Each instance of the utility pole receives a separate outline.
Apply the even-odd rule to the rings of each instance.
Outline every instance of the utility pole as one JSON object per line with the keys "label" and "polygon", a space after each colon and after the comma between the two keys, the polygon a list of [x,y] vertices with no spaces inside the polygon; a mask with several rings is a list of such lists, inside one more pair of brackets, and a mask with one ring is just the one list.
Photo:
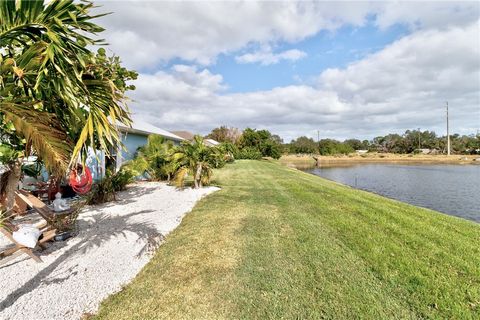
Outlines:
{"label": "utility pole", "polygon": [[319,130],[317,130],[317,144],[318,152],[320,155],[320,137]]}
{"label": "utility pole", "polygon": [[449,117],[448,100],[446,103],[446,108],[447,126],[447,154],[449,157],[451,153],[450,144],[449,126]]}
{"label": "utility pole", "polygon": [[418,148],[420,152],[421,146],[421,137],[420,128],[418,128]]}

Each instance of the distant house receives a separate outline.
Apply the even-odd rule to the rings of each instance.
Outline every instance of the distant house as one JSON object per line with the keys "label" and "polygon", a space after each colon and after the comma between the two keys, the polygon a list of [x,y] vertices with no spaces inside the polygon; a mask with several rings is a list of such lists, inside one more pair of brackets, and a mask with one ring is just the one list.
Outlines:
{"label": "distant house", "polygon": [[[192,141],[193,141],[195,134],[192,133],[188,131],[172,131],[172,133],[185,139],[185,140]],[[204,139],[204,141],[205,145],[210,146],[218,146],[220,143],[218,141],[211,139]]]}
{"label": "distant house", "polygon": [[205,144],[205,145],[213,147],[216,146],[220,145],[220,142],[217,141],[213,139],[206,139],[204,140]]}
{"label": "distant house", "polygon": [[360,149],[361,150],[355,150],[357,154],[364,154],[368,153],[368,150],[364,150]]}
{"label": "distant house", "polygon": [[184,139],[189,141],[193,141],[195,134],[192,133],[188,131],[171,131],[171,133]]}
{"label": "distant house", "polygon": [[429,154],[433,151],[431,149],[423,148],[419,148],[421,149],[416,149],[415,151],[420,154]]}

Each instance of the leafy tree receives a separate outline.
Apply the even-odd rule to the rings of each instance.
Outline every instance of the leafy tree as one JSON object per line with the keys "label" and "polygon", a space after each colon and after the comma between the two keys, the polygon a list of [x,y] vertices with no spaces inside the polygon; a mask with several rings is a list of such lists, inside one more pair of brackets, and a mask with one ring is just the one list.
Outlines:
{"label": "leafy tree", "polygon": [[252,148],[258,150],[262,155],[262,156],[275,158],[276,159],[280,158],[281,154],[281,145],[273,138],[271,133],[267,130],[257,130],[249,128],[246,128],[243,132],[238,144],[240,150],[247,148]]}
{"label": "leafy tree", "polygon": [[221,127],[213,129],[210,134],[209,133],[206,137],[217,141],[222,143],[225,142],[236,143],[239,139],[242,133],[241,132],[238,128],[223,126],[221,126]]}
{"label": "leafy tree", "polygon": [[2,144],[7,144],[18,151],[18,157],[11,165],[10,179],[6,188],[7,209],[13,208],[14,192],[18,181],[23,158],[32,155],[38,156],[43,162],[48,170],[58,177],[63,176],[69,165],[77,161],[78,156],[85,157],[89,146],[95,148],[100,147],[107,152],[121,141],[116,127],[117,121],[129,125],[130,121],[129,113],[125,103],[124,91],[132,88],[122,83],[123,79],[136,78],[134,74],[120,68],[118,58],[107,59],[102,51],[97,57],[89,50],[89,46],[102,44],[102,40],[96,40],[90,37],[104,30],[90,21],[96,17],[89,14],[94,4],[88,2],[76,3],[71,0],[53,0],[47,3],[42,0],[0,1],[0,140]]}
{"label": "leafy tree", "polygon": [[305,136],[302,136],[294,140],[293,139],[290,145],[290,151],[294,153],[306,153],[310,154],[319,152],[318,151],[318,144],[311,138],[309,138]]}
{"label": "leafy tree", "polygon": [[348,154],[355,151],[354,150],[350,145],[349,145],[338,141],[333,139],[323,139],[319,141],[319,153],[322,155]]}
{"label": "leafy tree", "polygon": [[354,150],[362,150],[367,148],[368,146],[368,142],[366,146],[365,143],[360,141],[361,140],[355,139],[347,139],[349,140],[345,140],[343,143],[349,146]]}

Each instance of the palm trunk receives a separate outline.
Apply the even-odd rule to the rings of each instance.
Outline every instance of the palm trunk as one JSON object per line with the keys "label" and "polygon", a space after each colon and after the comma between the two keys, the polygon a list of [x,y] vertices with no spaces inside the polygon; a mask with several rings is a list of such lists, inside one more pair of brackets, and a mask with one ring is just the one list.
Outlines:
{"label": "palm trunk", "polygon": [[194,178],[194,183],[195,189],[198,189],[201,185],[201,177],[202,167],[202,163],[198,163],[197,165],[196,172]]}
{"label": "palm trunk", "polygon": [[21,177],[21,173],[22,159],[17,159],[11,168],[11,171],[8,178],[5,190],[5,203],[7,211],[10,212],[13,210],[15,203],[15,194]]}

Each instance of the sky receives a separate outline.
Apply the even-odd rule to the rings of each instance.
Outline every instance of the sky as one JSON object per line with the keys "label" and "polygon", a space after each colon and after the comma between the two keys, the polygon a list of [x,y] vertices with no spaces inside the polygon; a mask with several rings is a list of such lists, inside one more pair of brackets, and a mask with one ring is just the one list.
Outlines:
{"label": "sky", "polygon": [[100,35],[109,43],[107,51],[120,56],[125,66],[140,72],[135,84],[138,89],[127,93],[132,100],[129,105],[135,117],[169,130],[185,130],[205,134],[222,125],[244,128],[267,129],[288,141],[300,136],[328,138],[342,139],[351,138],[368,139],[393,132],[401,133],[408,129],[434,130],[441,135],[445,135],[445,103],[449,102],[451,131],[462,134],[472,134],[480,130],[480,2],[411,1],[397,2],[378,1],[374,2],[273,2],[195,1],[177,2],[155,1],[100,1],[97,12],[113,12],[95,21],[107,30]]}

